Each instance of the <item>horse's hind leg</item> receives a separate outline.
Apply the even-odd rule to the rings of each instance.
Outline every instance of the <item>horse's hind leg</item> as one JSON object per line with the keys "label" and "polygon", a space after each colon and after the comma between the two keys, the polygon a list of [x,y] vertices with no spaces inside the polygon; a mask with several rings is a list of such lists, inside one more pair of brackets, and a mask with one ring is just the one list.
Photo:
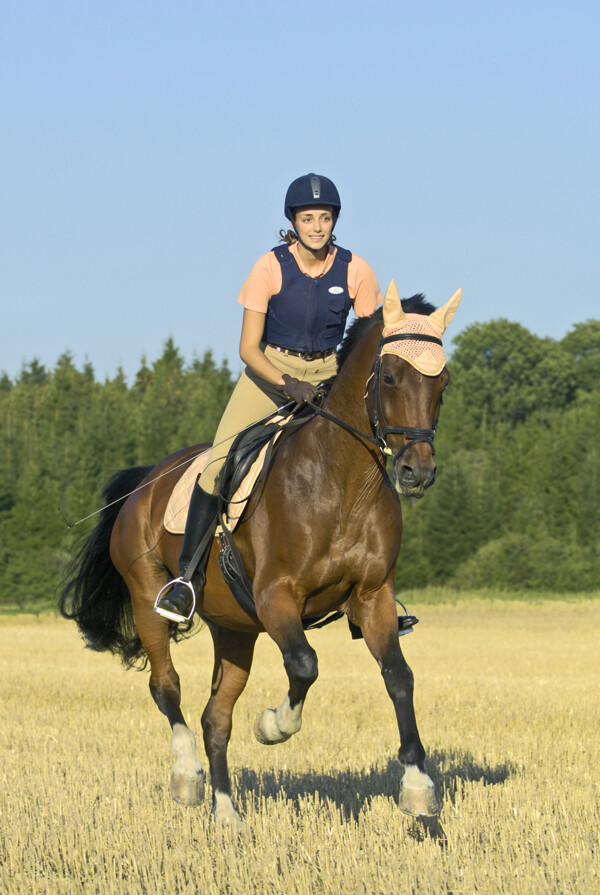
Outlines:
{"label": "horse's hind leg", "polygon": [[172,730],[171,749],[175,758],[171,771],[170,793],[174,800],[180,804],[192,807],[200,804],[204,797],[205,774],[196,752],[196,743],[194,734],[187,726],[180,707],[181,701],[180,679],[172,663],[170,651],[169,624],[167,620],[153,612],[154,598],[139,590],[129,582],[136,625],[151,667],[149,686],[151,694],[159,709],[167,718]]}
{"label": "horse's hind leg", "polygon": [[210,628],[213,639],[215,658],[210,699],[202,715],[202,723],[205,747],[209,762],[213,796],[213,813],[217,821],[241,826],[241,820],[231,801],[231,790],[227,760],[227,749],[231,733],[233,708],[246,684],[251,667],[257,634],[237,632],[212,624]]}

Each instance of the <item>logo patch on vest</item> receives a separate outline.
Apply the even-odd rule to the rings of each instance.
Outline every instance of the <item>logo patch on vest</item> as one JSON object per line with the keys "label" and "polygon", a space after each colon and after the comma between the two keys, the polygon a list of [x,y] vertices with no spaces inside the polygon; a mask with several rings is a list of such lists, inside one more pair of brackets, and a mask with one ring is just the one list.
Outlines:
{"label": "logo patch on vest", "polygon": [[333,286],[328,289],[329,293],[334,294],[341,294],[344,292],[344,288],[339,286]]}

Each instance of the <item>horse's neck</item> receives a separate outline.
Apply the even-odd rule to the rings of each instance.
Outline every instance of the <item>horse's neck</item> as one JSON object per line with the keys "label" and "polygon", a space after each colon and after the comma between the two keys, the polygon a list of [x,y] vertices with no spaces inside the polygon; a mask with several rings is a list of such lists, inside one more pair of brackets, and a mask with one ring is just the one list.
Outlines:
{"label": "horse's neck", "polygon": [[[381,332],[376,326],[373,331],[368,332],[345,362],[334,383],[324,409],[365,436],[374,436],[367,409],[365,395],[372,372],[374,360]],[[351,434],[342,426],[321,418],[318,423],[321,443],[325,443],[329,456],[338,458],[345,457],[352,451],[352,463],[336,462],[336,474],[376,485],[385,466],[379,450],[368,438],[361,439],[356,433]]]}
{"label": "horse's neck", "polygon": [[328,411],[363,432],[371,434],[371,426],[366,406],[365,395],[373,370],[376,353],[381,335],[381,327],[377,326],[366,334],[347,359],[335,380],[325,406]]}

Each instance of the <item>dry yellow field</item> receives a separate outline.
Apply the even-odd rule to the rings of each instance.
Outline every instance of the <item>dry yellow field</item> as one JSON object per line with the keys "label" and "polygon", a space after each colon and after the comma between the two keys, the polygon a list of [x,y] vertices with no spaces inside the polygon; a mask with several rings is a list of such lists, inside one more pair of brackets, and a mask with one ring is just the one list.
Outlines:
{"label": "dry yellow field", "polygon": [[[74,624],[53,618],[0,618],[1,705],[0,890],[5,895],[36,893],[303,893],[536,893],[596,893],[600,891],[599,831],[600,601],[572,603],[459,603],[453,606],[410,605],[422,623],[401,643],[415,675],[417,718],[443,807],[439,822],[422,825],[401,814],[395,803],[399,777],[396,723],[378,669],[361,641],[352,641],[343,622],[308,635],[319,655],[320,677],[308,696],[302,731],[285,745],[268,748],[256,743],[251,730],[257,711],[280,703],[286,688],[281,658],[270,640],[260,637],[253,674],[235,713],[230,755],[235,801],[252,832],[242,840],[216,831],[211,821],[209,794],[200,809],[185,809],[170,801],[168,786],[171,761],[168,725],[150,700],[146,673],[124,672],[116,658],[84,650]],[[173,650],[182,680],[186,718],[197,733],[209,686],[212,648],[207,630]]]}

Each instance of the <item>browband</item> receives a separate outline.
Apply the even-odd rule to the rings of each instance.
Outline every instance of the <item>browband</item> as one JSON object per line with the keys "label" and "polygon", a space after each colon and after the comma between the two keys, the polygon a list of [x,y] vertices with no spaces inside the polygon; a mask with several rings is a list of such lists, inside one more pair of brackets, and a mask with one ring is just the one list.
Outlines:
{"label": "browband", "polygon": [[402,340],[406,340],[426,342],[431,342],[442,346],[442,340],[439,338],[425,334],[417,333],[404,333],[400,334],[385,336],[381,338],[380,345],[385,345],[385,344]]}

